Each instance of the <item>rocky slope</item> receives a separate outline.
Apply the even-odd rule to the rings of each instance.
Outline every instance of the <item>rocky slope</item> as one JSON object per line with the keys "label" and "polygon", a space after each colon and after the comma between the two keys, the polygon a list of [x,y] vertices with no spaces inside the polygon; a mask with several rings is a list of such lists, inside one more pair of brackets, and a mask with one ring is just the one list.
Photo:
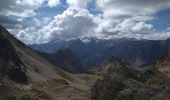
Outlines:
{"label": "rocky slope", "polygon": [[169,88],[165,82],[165,80],[168,81],[170,80],[167,76],[162,73],[155,68],[147,69],[148,70],[139,71],[129,68],[125,63],[119,60],[111,59],[111,60],[100,66],[101,67],[98,71],[103,73],[103,80],[98,80],[93,87],[92,92],[92,96],[91,94],[92,100],[169,100],[170,96],[170,92]]}
{"label": "rocky slope", "polygon": [[159,70],[160,71],[165,74],[169,77],[170,77],[170,50],[169,53],[167,56],[163,57],[160,59],[159,59],[155,65],[155,68],[156,66]]}
{"label": "rocky slope", "polygon": [[25,72],[25,66],[20,59],[17,54],[17,52],[13,46],[8,39],[3,36],[3,34],[0,34],[0,49],[1,47],[0,52],[0,75],[6,77],[7,77],[12,80],[16,82],[23,83],[27,83],[28,79]]}
{"label": "rocky slope", "polygon": [[57,100],[74,100],[79,98],[79,100],[88,100],[89,96],[89,87],[84,80],[83,80],[79,78],[74,75],[62,70],[59,68],[51,64],[44,59],[38,54],[21,42],[19,41],[14,37],[4,28],[0,26],[0,100]]}
{"label": "rocky slope", "polygon": [[[10,67],[13,65],[19,69],[21,69],[27,75],[28,79],[29,82],[36,81],[45,81],[48,79],[55,79],[57,78],[62,79],[64,75],[66,77],[64,78],[73,79],[67,72],[66,72],[60,69],[55,67],[46,61],[40,56],[32,50],[26,46],[26,45],[19,41],[11,35],[2,27],[0,27],[1,37],[1,42],[0,40],[1,46],[1,65],[2,70],[4,70],[3,68],[7,68]],[[2,71],[3,74],[4,71]],[[11,63],[11,66],[10,65]],[[8,65],[10,66],[7,66]]]}

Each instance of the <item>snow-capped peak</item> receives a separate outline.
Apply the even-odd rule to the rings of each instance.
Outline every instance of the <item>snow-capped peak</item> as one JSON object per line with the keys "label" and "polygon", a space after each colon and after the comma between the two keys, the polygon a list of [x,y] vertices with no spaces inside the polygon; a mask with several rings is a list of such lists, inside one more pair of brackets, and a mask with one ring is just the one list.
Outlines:
{"label": "snow-capped peak", "polygon": [[95,41],[96,43],[100,41],[101,40],[103,40],[96,37],[86,37],[88,36],[79,38],[82,42],[87,43],[92,42],[90,41]]}

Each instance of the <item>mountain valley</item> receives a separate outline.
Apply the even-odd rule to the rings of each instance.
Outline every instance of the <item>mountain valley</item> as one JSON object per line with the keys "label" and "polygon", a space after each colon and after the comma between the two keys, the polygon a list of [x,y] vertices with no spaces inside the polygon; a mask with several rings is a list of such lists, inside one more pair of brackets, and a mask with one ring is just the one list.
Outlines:
{"label": "mountain valley", "polygon": [[[79,74],[79,78],[74,74],[69,73],[51,64],[40,56],[40,55],[15,38],[7,31],[2,27],[0,27],[0,48],[1,46],[0,55],[0,100],[57,100],[64,100],[73,100],[77,99],[82,100],[88,100],[89,97],[90,99],[90,86],[94,81],[98,79],[99,78],[95,75],[85,75]],[[82,78],[86,76],[86,79]],[[88,83],[87,85],[87,81],[89,81]]]}
{"label": "mountain valley", "polygon": [[[137,65],[130,63],[124,59],[116,58],[118,57],[113,56],[100,63],[88,70],[85,70],[80,59],[76,52],[72,51],[74,49],[66,48],[60,49],[57,53],[51,54],[40,52],[33,50],[29,47],[24,44],[11,35],[4,27],[0,27],[0,87],[0,100],[65,100],[128,100],[168,100],[170,97],[169,86],[170,88],[169,52],[166,52],[169,44],[169,40],[163,41],[150,41],[147,45],[142,40],[141,44],[149,48],[152,44],[153,49],[146,50],[146,54],[158,48],[160,48],[154,53],[148,56],[158,54],[157,56],[152,58],[153,64],[148,67],[141,67]],[[108,49],[102,49],[107,51]],[[96,53],[95,49],[93,53]],[[110,47],[115,51],[112,47],[114,46]],[[131,50],[131,45],[130,48],[129,50]],[[153,62],[156,60],[156,63]],[[137,43],[135,46],[139,44]],[[99,50],[97,53],[101,51]]]}

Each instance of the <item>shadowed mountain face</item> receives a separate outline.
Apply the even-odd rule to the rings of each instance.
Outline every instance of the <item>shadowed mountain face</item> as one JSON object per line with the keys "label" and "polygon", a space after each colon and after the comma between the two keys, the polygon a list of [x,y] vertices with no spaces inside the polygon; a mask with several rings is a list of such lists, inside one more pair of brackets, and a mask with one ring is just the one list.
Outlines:
{"label": "shadowed mountain face", "polygon": [[8,39],[9,38],[6,38],[4,34],[5,30],[1,27],[0,28],[0,74],[5,77],[7,77],[12,80],[20,83],[27,83],[28,80],[25,71],[24,73],[25,69],[25,66],[19,58],[16,51],[11,43]]}
{"label": "shadowed mountain face", "polygon": [[[76,75],[71,74],[61,69],[57,66],[54,66],[44,59],[37,53],[18,40],[14,37],[4,28],[0,26],[0,100],[57,100],[70,100],[70,98],[74,100],[78,98],[84,98],[81,100],[87,100],[88,97],[89,99],[90,93],[88,92],[90,86],[87,85],[85,81],[81,79],[81,77],[85,77],[87,76],[82,76],[76,77]],[[66,61],[74,60],[79,59],[73,54],[72,56],[72,52],[67,50],[65,50],[56,55],[60,57],[62,61],[66,59]],[[77,66],[81,65],[82,64],[72,61],[68,63],[72,65],[72,62],[77,64]],[[88,81],[93,81],[89,79]],[[58,62],[59,58],[57,58]],[[79,68],[76,69],[79,70]]]}
{"label": "shadowed mountain face", "polygon": [[[66,42],[68,41],[63,42],[62,44],[57,42],[57,43],[52,42],[45,44],[37,45],[37,47],[41,47],[44,48],[43,51],[43,52],[47,52],[49,53],[48,49],[47,44],[48,45],[52,46],[49,48],[53,49],[50,53],[53,53],[58,51],[59,50],[52,47],[61,48],[68,48],[73,51],[77,53],[78,57],[79,56],[83,66],[85,66],[86,69],[92,68],[92,67],[102,63],[104,61],[108,59],[110,59],[110,57],[114,56],[115,58],[122,59],[131,64],[142,67],[154,64],[160,57],[167,55],[170,41],[169,39],[167,40],[141,40],[129,39],[121,38],[123,39],[104,40],[97,39],[91,38],[87,38],[90,40],[87,42],[85,42],[80,39],[77,39],[73,40]],[[40,51],[43,49],[40,49],[35,48],[35,49]]]}
{"label": "shadowed mountain face", "polygon": [[49,54],[54,53],[60,49],[61,49],[61,48],[64,44],[66,42],[62,41],[50,41],[52,42],[41,44],[34,44],[29,46],[35,50],[42,52],[49,53]]}
{"label": "shadowed mountain face", "polygon": [[153,68],[141,71],[133,70],[135,69],[128,68],[128,65],[119,60],[118,60],[113,59],[109,61],[103,64],[102,64],[98,70],[99,73],[103,73],[103,77],[105,77],[101,80],[98,80],[95,84],[92,89],[92,100],[169,100],[170,96],[170,91],[167,84],[169,84],[168,82],[170,81],[169,77],[158,71],[158,69]]}
{"label": "shadowed mountain face", "polygon": [[[33,81],[44,81],[48,79],[54,78],[55,76],[56,74],[56,78],[62,77],[58,74],[62,73],[66,75],[67,76],[65,72],[57,68],[56,68],[50,64],[42,58],[39,55],[24,44],[11,35],[11,34],[2,27],[0,27],[0,48],[1,46],[0,53],[0,71],[3,76],[6,76],[10,78],[10,76],[14,76],[12,78],[20,80],[19,75],[22,79],[22,76],[26,76],[28,77],[30,82]],[[50,74],[53,75],[55,75],[54,76],[50,76]],[[18,78],[14,78],[15,75]],[[57,71],[58,73],[55,72]],[[26,75],[23,74],[25,73]]]}
{"label": "shadowed mountain face", "polygon": [[59,67],[64,70],[68,71],[69,72],[75,73],[79,73],[84,71],[84,69],[81,63],[80,59],[77,54],[68,48],[64,49],[61,49],[57,52],[53,54],[51,54],[39,53],[50,62],[55,65]]}

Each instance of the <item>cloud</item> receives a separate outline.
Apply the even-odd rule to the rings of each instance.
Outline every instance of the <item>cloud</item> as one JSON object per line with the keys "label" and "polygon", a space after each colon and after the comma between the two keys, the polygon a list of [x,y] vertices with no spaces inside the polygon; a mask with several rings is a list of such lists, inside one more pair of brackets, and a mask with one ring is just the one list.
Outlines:
{"label": "cloud", "polygon": [[46,41],[52,40],[57,38],[68,39],[74,38],[88,34],[90,34],[91,33],[93,28],[95,25],[95,23],[93,21],[93,15],[88,12],[88,10],[84,9],[79,9],[79,10],[71,8],[68,8],[67,10],[63,12],[63,14],[58,15],[54,17],[54,20],[53,20],[46,26],[42,28],[39,32],[39,34],[41,34],[38,40],[39,41],[45,40]]}
{"label": "cloud", "polygon": [[[66,40],[79,37],[88,36],[92,36],[102,38],[113,38],[127,37],[141,39],[141,38],[148,39],[163,39],[170,35],[169,28],[165,29],[165,32],[156,32],[153,25],[148,22],[157,19],[154,14],[160,11],[165,9],[170,8],[170,1],[168,0],[126,0],[94,0],[96,1],[90,0],[65,0],[68,5],[66,9],[59,14],[57,14],[51,18],[49,17],[42,17],[45,15],[41,14],[41,8],[46,9],[48,7],[50,7],[49,15],[55,8],[59,5],[62,4],[61,0],[1,0],[0,5],[0,23],[7,28],[18,38],[22,40],[27,43],[43,43],[48,42],[52,40],[59,39],[66,39]],[[38,10],[38,13],[35,11]],[[40,15],[37,14],[40,13]]]}
{"label": "cloud", "polygon": [[68,3],[70,7],[77,8],[83,8],[87,7],[88,3],[92,0],[67,0],[66,2]]}
{"label": "cloud", "polygon": [[9,29],[7,30],[11,33],[17,38],[27,44],[31,44],[35,43],[36,35],[35,33],[29,31],[31,30],[35,30],[30,28],[29,28],[26,28],[22,29]]}
{"label": "cloud", "polygon": [[136,23],[134,26],[134,27],[131,28],[133,32],[135,32],[137,34],[147,34],[152,32],[153,25],[149,24],[147,24],[144,22],[138,22],[140,23]]}
{"label": "cloud", "polygon": [[166,9],[170,7],[170,1],[168,0],[153,0],[155,1],[151,0],[97,0],[97,2],[96,3],[98,8],[103,12],[105,17],[123,17],[136,16],[151,15],[161,10]]}
{"label": "cloud", "polygon": [[170,8],[170,1],[168,0],[163,0],[165,1],[159,0],[153,0],[155,1],[149,0],[97,0],[96,3],[97,9],[102,12],[101,13],[98,18],[97,27],[95,30],[95,33],[105,34],[109,34],[110,36],[107,37],[124,37],[122,36],[129,37],[127,36],[135,38],[145,36],[151,37],[150,34],[156,34],[155,31],[155,30],[153,25],[146,22],[153,20],[158,18],[153,17],[154,14],[160,11],[165,9]]}
{"label": "cloud", "polygon": [[19,17],[28,17],[37,15],[37,13],[35,11],[46,5],[52,8],[53,7],[55,7],[60,4],[60,0],[1,0],[0,3],[0,15],[10,16],[11,15]]}
{"label": "cloud", "polygon": [[102,34],[112,34],[116,33],[114,30],[114,28],[117,24],[118,22],[115,20],[108,19],[104,19],[99,16],[95,18],[96,24],[97,22],[97,27],[94,29],[95,33]]}
{"label": "cloud", "polygon": [[40,19],[36,18],[32,18],[32,20],[31,21],[27,19],[27,20],[24,21],[27,22],[28,26],[32,26],[36,28],[36,29],[40,29],[44,26],[48,24],[50,22],[51,18],[43,17],[45,18],[38,18]]}
{"label": "cloud", "polygon": [[60,4],[60,0],[48,0],[48,6],[51,7],[55,7]]}
{"label": "cloud", "polygon": [[170,27],[169,27],[165,30],[170,31]]}
{"label": "cloud", "polygon": [[28,30],[20,30],[18,34],[16,34],[16,37],[22,41],[24,41],[24,43],[29,44],[35,43],[34,42],[35,36],[32,34],[28,34]]}
{"label": "cloud", "polygon": [[35,15],[37,14],[33,11],[35,10],[42,6],[42,4],[43,4],[45,0],[1,0],[0,5],[0,14],[3,15],[7,16],[12,15],[22,17],[26,17]]}
{"label": "cloud", "polygon": [[129,18],[122,20],[118,20],[106,19],[98,18],[97,21],[98,21],[97,26],[94,30],[94,32],[99,34],[100,32],[100,34],[113,35],[121,34],[123,35],[131,33],[132,34],[151,34],[152,32],[153,30],[154,32],[153,26],[152,24],[148,24],[144,21],[146,20],[150,20],[150,18],[148,19],[135,18],[131,17],[133,18]]}
{"label": "cloud", "polygon": [[27,26],[23,25],[23,23],[17,20],[12,19],[8,17],[1,15],[0,16],[0,24],[6,28],[9,29],[21,29]]}
{"label": "cloud", "polygon": [[118,32],[126,34],[127,33],[142,34],[147,34],[152,33],[152,31],[153,25],[149,24],[147,24],[144,22],[136,22],[132,20],[134,18],[130,19],[126,19],[123,21],[118,23],[114,29],[114,31],[118,31]]}
{"label": "cloud", "polygon": [[[41,31],[42,27],[43,29],[45,25],[46,27],[47,25],[51,20],[51,18],[43,17],[44,18],[39,18],[39,19],[34,17],[34,18],[31,19],[27,18],[21,18],[17,19],[17,23],[15,24],[16,23],[11,23],[11,20],[8,21],[10,22],[6,22],[10,25],[10,27],[5,25],[5,24],[1,26],[3,26],[8,29],[8,31],[16,37],[25,43],[28,44],[36,43],[37,38],[40,37],[41,34],[38,33],[40,29]],[[7,18],[6,16],[5,18]]]}
{"label": "cloud", "polygon": [[[150,5],[153,4],[150,2],[148,3],[140,1],[128,0],[129,1],[124,0],[120,0],[120,2],[117,0],[98,0],[96,1],[98,9],[99,9],[104,13],[98,14],[96,15],[89,12],[87,8],[86,8],[88,3],[92,1],[88,0],[82,0],[84,1],[76,0],[68,0],[66,1],[69,5],[69,7],[62,14],[56,15],[52,21],[46,26],[40,29],[41,30],[37,33],[39,34],[37,40],[37,42],[43,41],[46,42],[56,39],[70,39],[85,36],[93,36],[101,38],[121,37],[140,38],[144,37],[145,38],[151,38],[152,34],[155,34],[152,36],[157,36],[155,32],[154,27],[152,24],[147,23],[147,21],[152,21],[150,20],[158,19],[154,17],[151,15],[159,11],[168,7],[168,1],[166,1],[161,4],[158,3],[162,3],[158,0],[155,1],[157,2],[154,2],[155,6]],[[153,10],[151,9],[156,8]]]}

